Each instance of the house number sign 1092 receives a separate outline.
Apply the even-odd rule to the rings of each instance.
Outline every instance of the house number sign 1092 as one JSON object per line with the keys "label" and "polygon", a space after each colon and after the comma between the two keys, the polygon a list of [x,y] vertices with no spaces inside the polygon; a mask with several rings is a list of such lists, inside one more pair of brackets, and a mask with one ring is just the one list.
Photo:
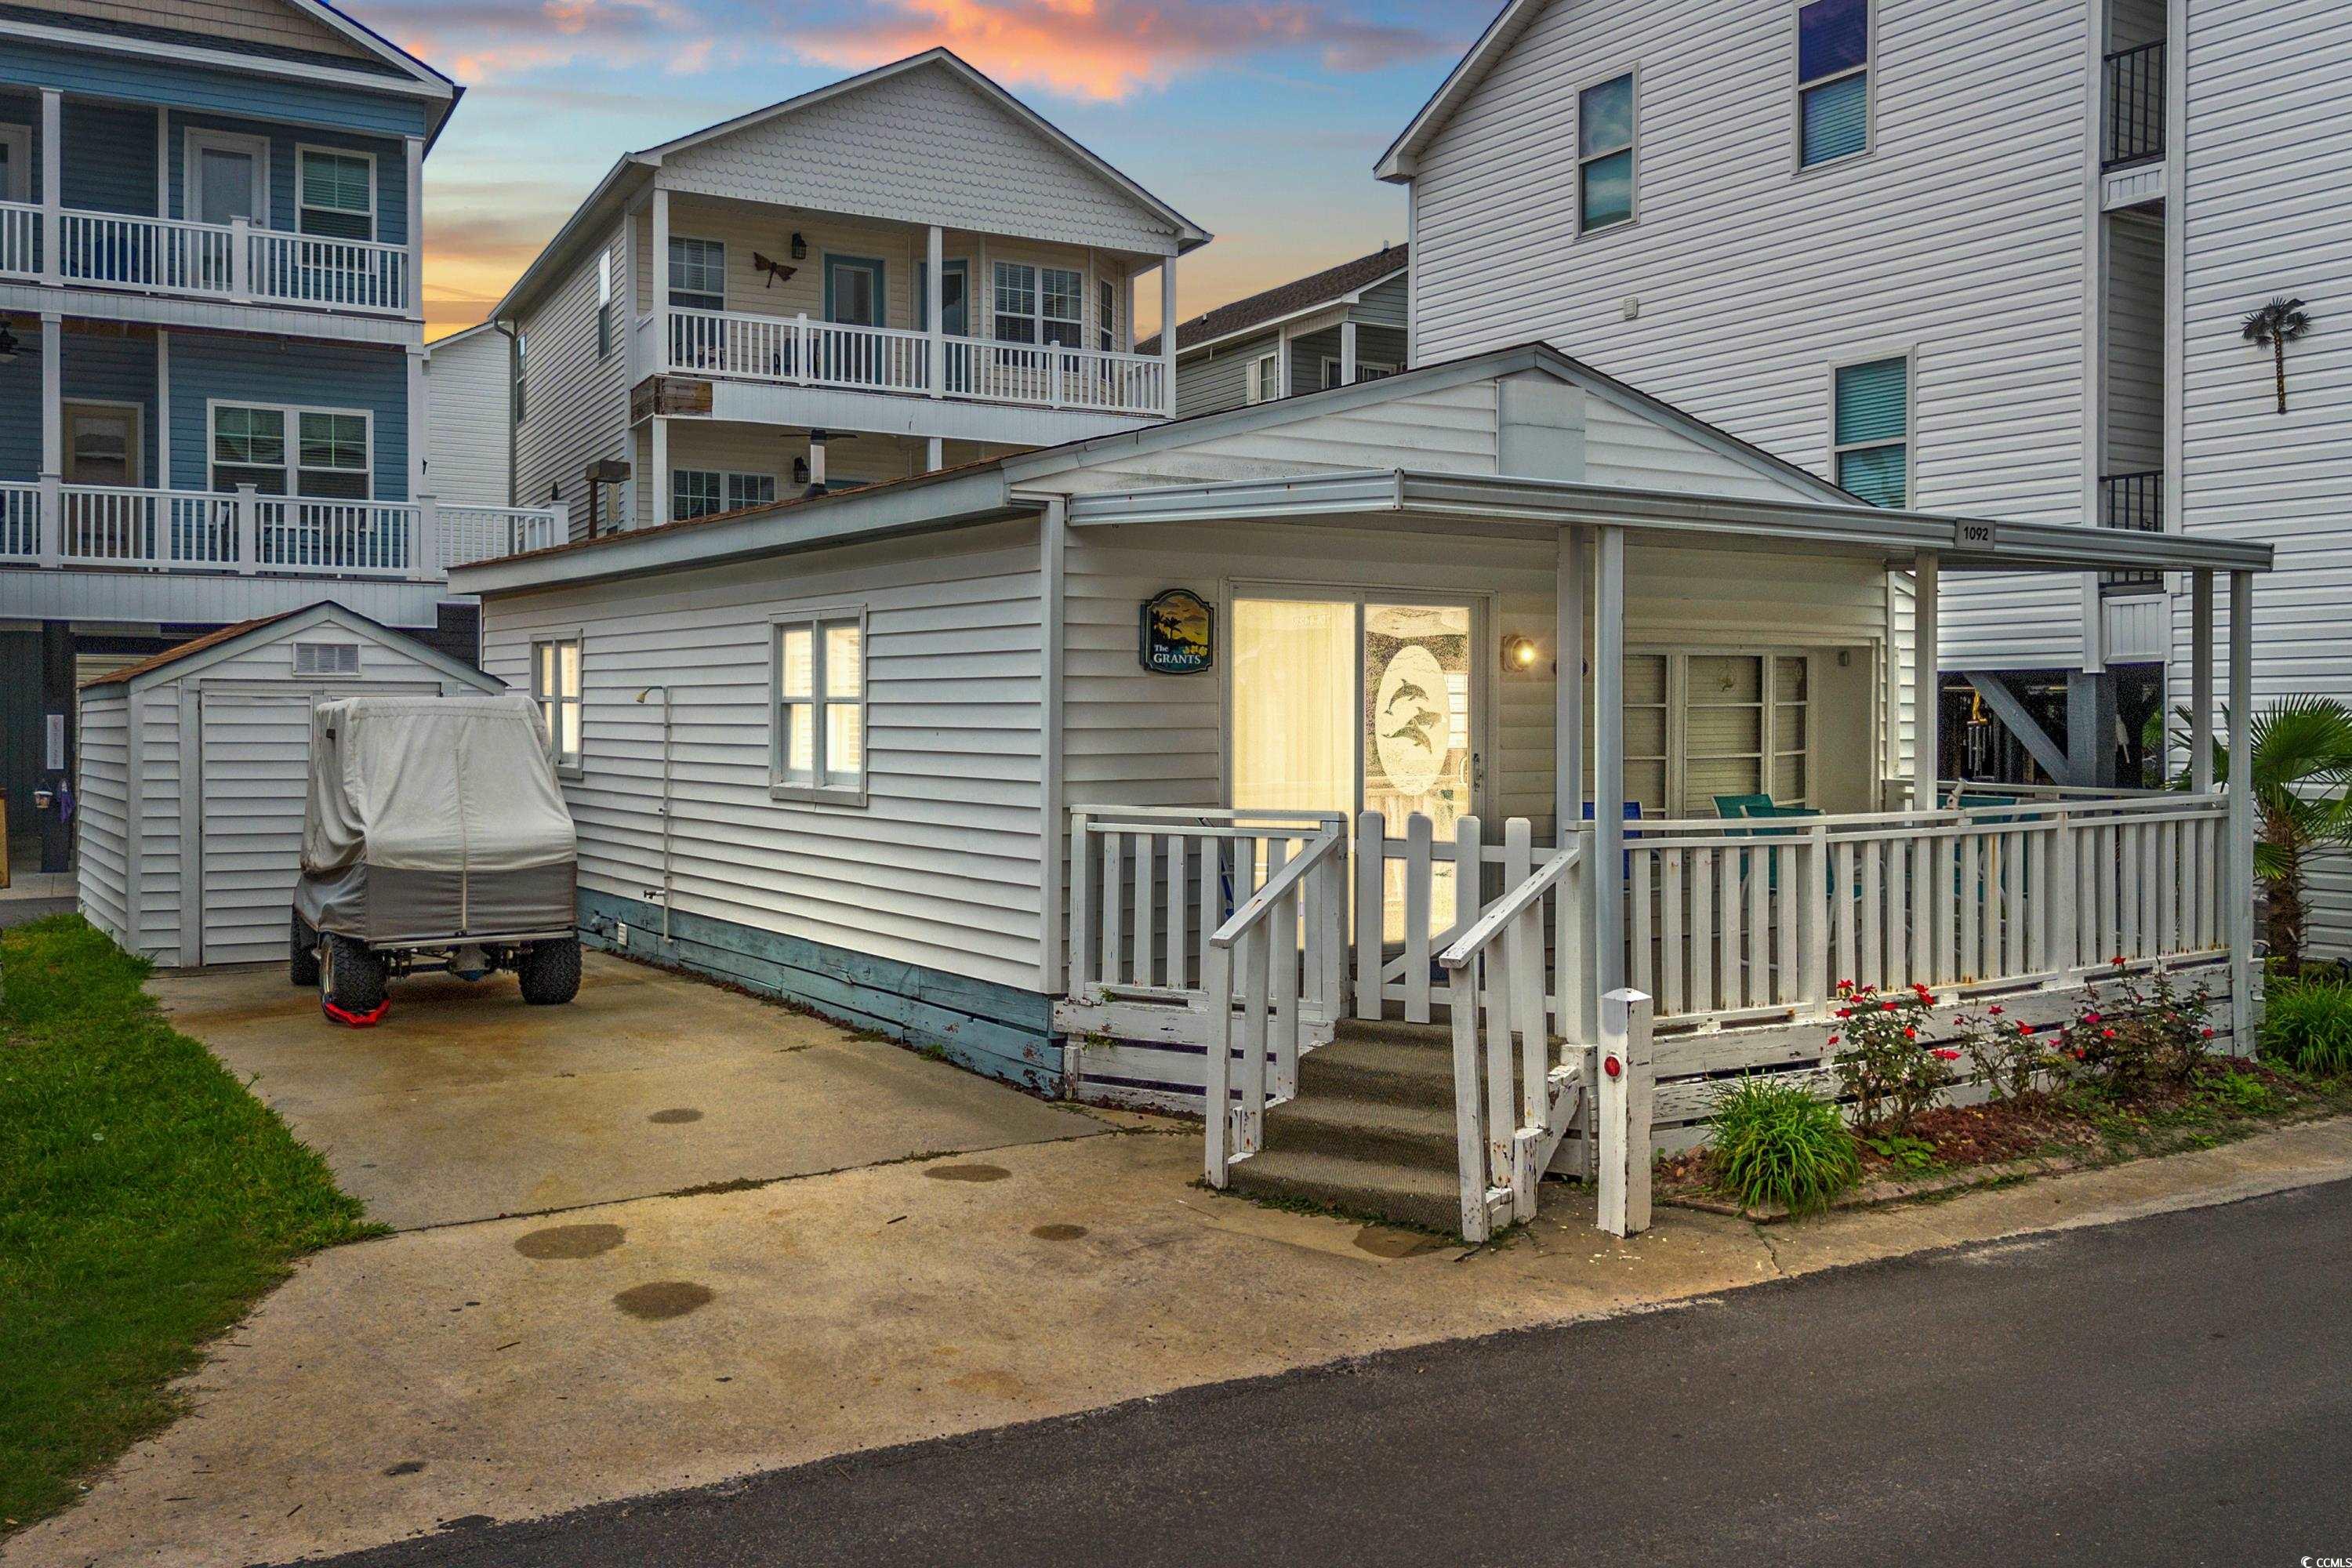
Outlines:
{"label": "house number sign 1092", "polygon": [[1139,612],[1139,658],[1143,668],[1160,674],[1192,674],[1206,672],[1213,668],[1213,611],[1201,597],[1188,590],[1171,588],[1143,603]]}

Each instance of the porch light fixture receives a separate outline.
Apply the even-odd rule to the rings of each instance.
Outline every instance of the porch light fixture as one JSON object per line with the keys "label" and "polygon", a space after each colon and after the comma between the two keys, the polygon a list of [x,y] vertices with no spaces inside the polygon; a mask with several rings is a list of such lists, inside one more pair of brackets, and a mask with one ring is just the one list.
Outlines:
{"label": "porch light fixture", "polygon": [[809,481],[809,467],[805,458],[796,457],[793,459],[792,469],[792,483],[796,486],[805,486]]}
{"label": "porch light fixture", "polygon": [[1502,641],[1502,658],[1505,670],[1515,673],[1532,672],[1538,665],[1541,652],[1535,639],[1525,636],[1507,636]]}
{"label": "porch light fixture", "polygon": [[19,357],[20,342],[4,322],[0,324],[0,363],[12,363]]}
{"label": "porch light fixture", "polygon": [[805,259],[807,253],[807,246],[803,234],[796,230],[791,237],[789,249],[791,258],[794,260]]}

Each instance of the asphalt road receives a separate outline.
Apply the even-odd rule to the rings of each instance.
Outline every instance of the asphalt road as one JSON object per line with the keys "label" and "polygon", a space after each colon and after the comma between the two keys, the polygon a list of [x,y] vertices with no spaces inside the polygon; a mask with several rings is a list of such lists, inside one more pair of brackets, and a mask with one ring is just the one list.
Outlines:
{"label": "asphalt road", "polygon": [[710,1489],[513,1526],[487,1526],[333,1560],[343,1568],[602,1568],[605,1565],[1215,1564],[2126,1563],[2261,1565],[2352,1558],[2352,1183],[2237,1204],[1767,1284],[1675,1310],[1394,1352],[1348,1365],[1200,1389],[1086,1415],[840,1458]]}

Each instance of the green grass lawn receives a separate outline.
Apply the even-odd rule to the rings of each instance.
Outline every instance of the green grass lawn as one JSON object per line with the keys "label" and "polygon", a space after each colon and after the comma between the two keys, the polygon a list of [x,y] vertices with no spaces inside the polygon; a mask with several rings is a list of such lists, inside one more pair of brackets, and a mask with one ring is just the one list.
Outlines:
{"label": "green grass lawn", "polygon": [[19,1527],[77,1496],[77,1479],[175,1415],[165,1384],[199,1362],[201,1346],[232,1324],[307,1251],[376,1233],[320,1161],[195,1041],[172,1029],[140,987],[148,969],[76,916],[60,916],[0,932],[0,1519]]}

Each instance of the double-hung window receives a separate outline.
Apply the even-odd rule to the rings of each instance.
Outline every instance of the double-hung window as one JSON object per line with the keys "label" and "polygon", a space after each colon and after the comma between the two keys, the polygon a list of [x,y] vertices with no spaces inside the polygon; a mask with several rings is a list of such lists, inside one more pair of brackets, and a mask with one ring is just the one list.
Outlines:
{"label": "double-hung window", "polygon": [[298,227],[304,236],[369,242],[375,238],[374,209],[375,161],[370,154],[306,147],[298,150]]}
{"label": "double-hung window", "polygon": [[1803,653],[1628,652],[1624,663],[1625,794],[1649,815],[1696,816],[1717,815],[1721,797],[1768,795],[1780,805],[1807,805],[1813,793],[1810,714],[1810,657]]}
{"label": "double-hung window", "polygon": [[596,330],[598,357],[602,359],[610,356],[614,343],[612,254],[609,249],[598,255]]}
{"label": "double-hung window", "polygon": [[561,769],[579,769],[582,758],[583,706],[582,640],[575,636],[537,640],[531,646],[531,696],[540,711],[553,762]]}
{"label": "double-hung window", "polygon": [[1033,267],[1029,264],[998,261],[993,269],[995,336],[999,342],[1050,344],[1072,348],[1083,348],[1084,272],[1074,269]]}
{"label": "double-hung window", "polygon": [[1276,400],[1280,395],[1279,357],[1274,353],[1266,353],[1253,358],[1245,367],[1245,398],[1248,403],[1254,404]]}
{"label": "double-hung window", "polygon": [[1810,167],[1867,152],[1871,142],[1871,92],[1870,80],[1872,0],[1812,0],[1798,6],[1797,123],[1800,167]]}
{"label": "double-hung window", "polygon": [[1635,214],[1635,77],[1630,72],[1586,89],[1580,94],[1578,121],[1579,181],[1578,220],[1580,234],[1632,221]]}
{"label": "double-hung window", "polygon": [[725,247],[722,242],[673,236],[669,241],[669,306],[676,308],[718,311],[725,310]]}
{"label": "double-hung window", "polygon": [[772,792],[781,797],[864,804],[866,774],[866,724],[865,626],[862,609],[839,608],[782,616],[775,619],[775,699]]}
{"label": "double-hung window", "polygon": [[211,480],[214,489],[225,492],[250,483],[260,494],[333,500],[366,500],[371,494],[371,416],[362,412],[215,404],[211,409]]}
{"label": "double-hung window", "polygon": [[1834,477],[1836,484],[1874,505],[1900,509],[1909,505],[1909,433],[1910,363],[1907,358],[1891,358],[1835,368],[1832,411]]}
{"label": "double-hung window", "polygon": [[1117,351],[1117,289],[1113,281],[1105,279],[1098,282],[1098,313],[1097,334],[1099,351],[1107,353]]}

